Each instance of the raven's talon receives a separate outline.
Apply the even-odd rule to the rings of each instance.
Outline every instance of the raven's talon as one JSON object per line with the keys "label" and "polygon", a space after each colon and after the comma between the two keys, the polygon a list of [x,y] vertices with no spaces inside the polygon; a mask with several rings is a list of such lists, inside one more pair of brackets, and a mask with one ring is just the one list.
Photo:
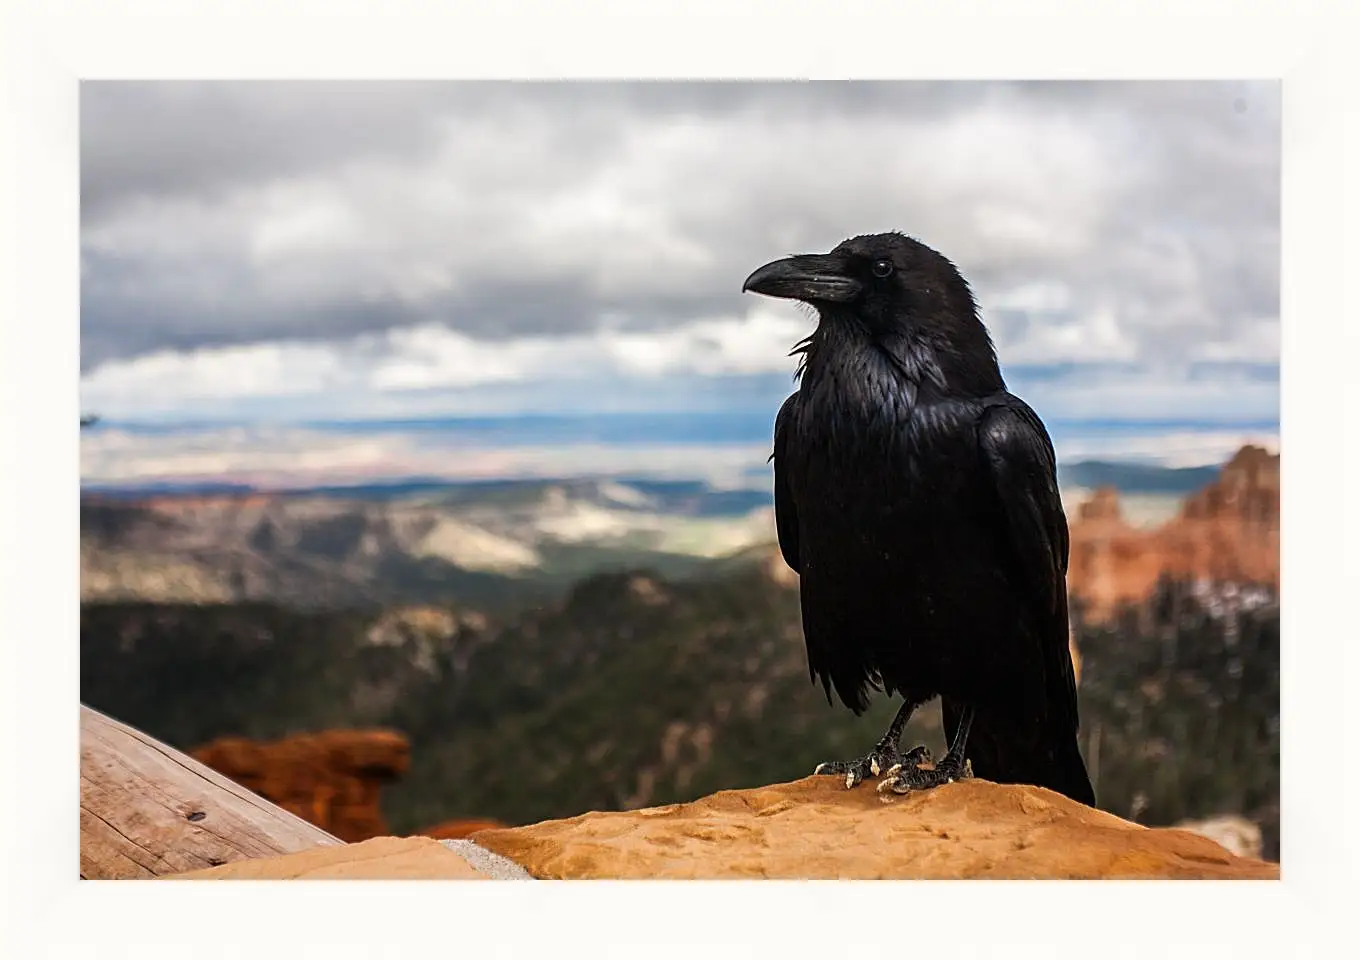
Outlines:
{"label": "raven's talon", "polygon": [[889,791],[900,794],[908,793],[912,788],[907,779],[896,775],[886,777],[878,783],[875,791],[881,795]]}
{"label": "raven's talon", "polygon": [[922,745],[913,748],[905,753],[900,752],[888,742],[880,742],[867,756],[851,761],[832,761],[818,764],[813,775],[844,775],[846,788],[851,789],[864,781],[881,775],[890,776],[902,769],[904,765],[914,768],[917,764],[930,761],[931,755],[929,749]]}
{"label": "raven's talon", "polygon": [[878,783],[876,790],[881,794],[887,791],[898,794],[905,794],[915,790],[929,789],[971,777],[972,773],[971,761],[965,760],[960,762],[947,757],[935,769],[921,769],[917,767],[907,767],[905,773],[900,769],[890,770],[885,778]]}
{"label": "raven's talon", "polygon": [[833,761],[819,764],[814,771],[814,775],[844,775],[846,789],[852,789],[864,780],[870,778],[875,764],[882,765],[882,758],[869,756],[853,761]]}
{"label": "raven's talon", "polygon": [[896,794],[908,794],[914,790],[923,789],[932,786],[942,785],[931,778],[930,782],[909,775],[904,777],[899,775],[883,779],[877,786],[877,792],[883,794],[889,791]]}
{"label": "raven's talon", "polygon": [[851,789],[868,776],[869,758],[864,758],[854,761],[834,761],[821,763],[814,769],[814,775],[844,775],[846,788]]}

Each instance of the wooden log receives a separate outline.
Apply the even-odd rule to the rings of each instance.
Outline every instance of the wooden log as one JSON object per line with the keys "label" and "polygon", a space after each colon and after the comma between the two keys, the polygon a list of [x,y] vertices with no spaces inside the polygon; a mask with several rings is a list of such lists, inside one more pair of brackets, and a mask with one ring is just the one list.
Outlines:
{"label": "wooden log", "polygon": [[80,877],[90,879],[150,878],[255,858],[292,853],[321,846],[342,844],[341,840],[229,780],[198,761],[134,729],[81,704]]}

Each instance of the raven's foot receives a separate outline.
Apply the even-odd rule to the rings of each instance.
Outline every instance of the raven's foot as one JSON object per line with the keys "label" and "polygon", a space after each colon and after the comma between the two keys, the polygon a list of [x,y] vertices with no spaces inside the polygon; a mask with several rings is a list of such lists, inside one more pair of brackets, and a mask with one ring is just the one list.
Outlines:
{"label": "raven's foot", "polygon": [[915,790],[929,789],[959,780],[971,778],[973,774],[970,761],[947,755],[934,769],[921,769],[914,765],[896,765],[888,769],[876,788],[879,793],[891,792],[897,794],[905,794]]}
{"label": "raven's foot", "polygon": [[902,753],[892,743],[881,741],[867,756],[851,761],[836,761],[819,764],[814,771],[814,775],[828,774],[835,775],[844,775],[846,789],[853,788],[864,780],[876,777],[890,770],[916,770],[918,764],[931,762],[931,753],[927,747],[920,745]]}

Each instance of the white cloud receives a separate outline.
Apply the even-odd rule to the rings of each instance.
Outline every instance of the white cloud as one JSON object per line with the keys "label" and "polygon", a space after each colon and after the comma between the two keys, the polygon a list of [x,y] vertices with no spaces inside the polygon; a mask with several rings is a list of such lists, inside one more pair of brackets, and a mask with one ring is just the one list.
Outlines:
{"label": "white cloud", "polygon": [[1062,462],[1089,460],[1144,461],[1170,467],[1189,467],[1222,464],[1246,444],[1262,446],[1273,452],[1279,452],[1278,432],[1266,430],[1213,430],[1209,431],[1174,431],[1139,436],[1086,434],[1055,442],[1055,449]]}
{"label": "white cloud", "polygon": [[514,383],[687,374],[710,376],[792,372],[796,363],[787,356],[792,345],[812,328],[810,319],[760,306],[746,316],[702,320],[658,332],[611,330],[560,337],[539,336],[497,341],[478,340],[455,330],[432,324],[393,330],[380,338],[366,336],[343,344],[273,343],[158,353],[104,364],[82,378],[82,404],[112,416],[125,417],[180,411],[186,401],[264,400],[368,394]]}
{"label": "white cloud", "polygon": [[312,182],[291,185],[287,188],[273,188],[264,192],[260,198],[260,207],[244,238],[247,257],[263,272],[277,264],[314,257],[331,255],[361,246],[361,225],[356,211],[336,185]]}
{"label": "white cloud", "polygon": [[1114,309],[1107,305],[1102,305],[1083,315],[1064,311],[1037,311],[1029,317],[1022,335],[1007,334],[1004,326],[994,333],[999,355],[1006,364],[1045,364],[1119,362],[1137,360],[1139,352],[1137,342],[1122,325]]}
{"label": "white cloud", "polygon": [[[267,416],[273,420],[538,411],[556,413],[569,395],[575,409],[650,408],[642,394],[678,391],[681,410],[705,406],[695,391],[730,378],[766,376],[770,381],[757,402],[774,407],[791,386],[796,360],[787,355],[791,346],[811,329],[813,321],[787,304],[762,303],[744,317],[706,319],[658,332],[611,330],[560,337],[539,336],[487,342],[439,325],[423,325],[331,344],[277,343],[166,352],[105,364],[81,379],[81,405],[115,420]],[[1270,361],[1268,351],[1253,352],[1250,342],[1216,354],[1213,343],[1191,352],[1181,363],[1135,364],[1128,340],[1109,313],[1081,322],[1071,319],[1041,325],[1018,344],[997,338],[1010,385],[1046,416],[1067,419],[1207,419],[1269,421],[1279,417],[1279,382],[1254,372],[1251,365]],[[1203,356],[1222,363],[1205,369],[1188,365]],[[1267,346],[1272,325],[1263,322],[1260,340]]]}
{"label": "white cloud", "polygon": [[82,378],[82,401],[101,409],[150,412],[171,409],[184,400],[216,399],[229,400],[250,397],[287,397],[321,393],[352,381],[345,373],[343,355],[332,346],[318,344],[262,343],[243,346],[199,349],[185,352],[164,351],[106,364]]}
{"label": "white cloud", "polygon": [[1192,356],[1196,359],[1220,362],[1279,363],[1281,344],[1280,323],[1278,317],[1246,318],[1235,326],[1231,337],[1207,342],[1194,346]]}

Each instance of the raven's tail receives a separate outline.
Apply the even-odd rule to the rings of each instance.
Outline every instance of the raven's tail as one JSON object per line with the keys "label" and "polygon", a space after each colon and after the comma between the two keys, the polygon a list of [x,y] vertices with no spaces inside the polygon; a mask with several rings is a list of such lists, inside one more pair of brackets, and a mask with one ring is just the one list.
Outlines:
{"label": "raven's tail", "polygon": [[[1076,731],[1058,732],[1039,724],[1028,727],[1010,715],[977,710],[970,730],[965,752],[977,777],[999,783],[1028,784],[1051,789],[1085,805],[1095,806],[1095,795],[1078,745]],[[944,698],[941,705],[947,743],[951,742],[962,711],[961,704]]]}
{"label": "raven's tail", "polygon": [[1079,750],[1076,732],[1060,740],[1053,753],[1053,757],[1049,767],[1049,782],[1040,784],[1061,793],[1077,802],[1094,807],[1096,802],[1094,791],[1084,760]]}

